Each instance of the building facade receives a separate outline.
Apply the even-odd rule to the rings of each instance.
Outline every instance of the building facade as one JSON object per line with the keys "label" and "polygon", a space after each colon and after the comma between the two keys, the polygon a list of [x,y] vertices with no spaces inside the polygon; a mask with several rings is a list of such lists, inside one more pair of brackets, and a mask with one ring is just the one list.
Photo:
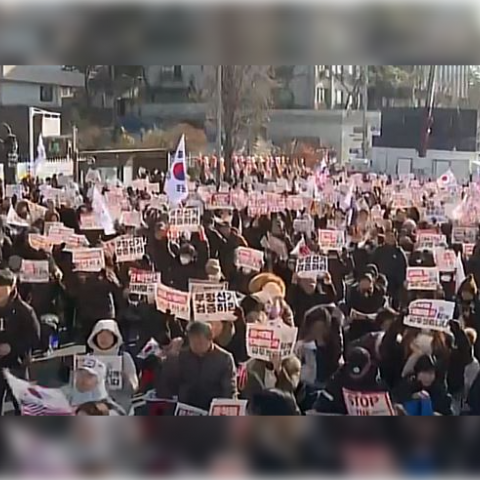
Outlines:
{"label": "building facade", "polygon": [[84,78],[83,74],[76,72],[63,71],[61,65],[0,65],[0,106],[27,106],[43,108],[61,108],[64,98],[72,97],[76,89],[81,89],[84,85]]}

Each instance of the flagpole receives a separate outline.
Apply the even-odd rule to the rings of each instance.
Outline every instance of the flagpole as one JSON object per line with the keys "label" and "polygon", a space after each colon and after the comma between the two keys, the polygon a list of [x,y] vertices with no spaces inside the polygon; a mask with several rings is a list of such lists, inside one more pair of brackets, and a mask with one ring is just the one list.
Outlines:
{"label": "flagpole", "polygon": [[216,73],[217,98],[216,115],[216,125],[217,129],[216,136],[217,157],[216,174],[217,186],[220,186],[221,180],[221,166],[222,144],[222,65],[218,65]]}

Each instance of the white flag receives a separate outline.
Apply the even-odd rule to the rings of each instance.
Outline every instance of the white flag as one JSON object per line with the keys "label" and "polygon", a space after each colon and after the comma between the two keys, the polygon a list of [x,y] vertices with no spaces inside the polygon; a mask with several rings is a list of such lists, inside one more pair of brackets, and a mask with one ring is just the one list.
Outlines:
{"label": "white flag", "polygon": [[20,379],[11,374],[8,370],[4,370],[3,373],[12,391],[13,396],[15,397],[20,405],[23,416],[69,416],[73,415],[73,410],[70,404],[61,390],[57,389],[46,388],[30,384],[29,382]]}
{"label": "white flag", "polygon": [[100,221],[106,235],[112,235],[116,233],[113,220],[102,196],[96,187],[93,187],[93,193],[92,206],[95,214]]}
{"label": "white flag", "polygon": [[46,152],[43,141],[43,137],[41,133],[40,133],[38,138],[37,151],[37,156],[34,161],[34,174],[38,176],[38,172],[40,172],[43,165],[47,161],[47,157]]}
{"label": "white flag", "polygon": [[443,188],[448,188],[453,187],[457,185],[457,182],[455,176],[451,170],[452,169],[449,169],[437,179],[437,186],[442,189]]}
{"label": "white flag", "polygon": [[185,137],[183,134],[177,147],[175,155],[171,164],[165,186],[165,193],[167,194],[170,204],[177,205],[188,197],[189,192],[188,187],[185,148]]}
{"label": "white flag", "polygon": [[464,269],[462,260],[461,255],[459,252],[457,255],[456,265],[455,286],[455,290],[457,293],[466,277]]}

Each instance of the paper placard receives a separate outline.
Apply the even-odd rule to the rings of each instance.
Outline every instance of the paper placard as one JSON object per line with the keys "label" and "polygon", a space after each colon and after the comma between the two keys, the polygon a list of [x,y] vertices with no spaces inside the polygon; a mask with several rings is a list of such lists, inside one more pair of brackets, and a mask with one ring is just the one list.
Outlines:
{"label": "paper placard", "polygon": [[408,290],[437,290],[439,283],[439,272],[437,268],[421,267],[408,267],[407,270],[407,278],[406,278]]}
{"label": "paper placard", "polygon": [[49,268],[49,264],[48,260],[43,260],[37,261],[27,260],[23,259],[20,274],[20,279],[21,283],[48,283],[50,278]]}
{"label": "paper placard", "polygon": [[206,209],[217,209],[226,210],[233,209],[232,201],[230,193],[213,193],[208,200],[206,204]]}
{"label": "paper placard", "polygon": [[235,265],[239,268],[244,268],[254,272],[258,272],[262,269],[264,262],[264,253],[258,250],[253,249],[244,247],[238,247],[235,251]]}
{"label": "paper placard", "polygon": [[143,258],[145,254],[145,243],[143,237],[121,237],[116,239],[115,240],[115,251],[116,259],[118,263],[129,262],[139,260]]}
{"label": "paper placard", "polygon": [[395,412],[388,392],[374,392],[370,393],[353,391],[343,388],[342,390],[345,403],[349,416],[395,416]]}
{"label": "paper placard", "polygon": [[475,244],[477,239],[478,228],[474,227],[453,227],[452,232],[452,244],[463,244],[467,243],[471,244]]}
{"label": "paper placard", "polygon": [[102,230],[103,232],[103,228],[100,221],[95,214],[91,213],[87,213],[89,214],[84,214],[80,216],[80,229],[83,231],[97,231]]}
{"label": "paper placard", "polygon": [[212,400],[210,407],[209,416],[222,416],[233,417],[246,416],[246,412],[248,400],[219,399],[218,398]]}
{"label": "paper placard", "polygon": [[227,290],[228,286],[228,282],[212,282],[207,280],[189,279],[189,292],[190,294],[216,291]]}
{"label": "paper placard", "polygon": [[158,284],[156,291],[156,305],[158,310],[164,313],[170,312],[172,315],[188,321],[190,320],[190,293],[180,291],[166,286],[162,284]]}
{"label": "paper placard", "polygon": [[174,209],[169,212],[169,223],[170,227],[176,231],[181,232],[199,232],[201,214],[199,208],[180,208],[178,209]]}
{"label": "paper placard", "polygon": [[419,232],[417,239],[417,243],[416,247],[418,250],[422,250],[427,249],[432,250],[438,247],[446,245],[446,238],[444,235]]}
{"label": "paper placard", "polygon": [[31,248],[37,251],[42,250],[46,252],[51,252],[53,246],[53,242],[45,236],[38,234],[28,234],[28,241]]}
{"label": "paper placard", "polygon": [[300,276],[316,276],[320,274],[328,272],[328,256],[320,255],[311,255],[307,256],[298,258],[296,265],[296,273]]}
{"label": "paper placard", "polygon": [[293,227],[294,231],[301,233],[309,233],[313,231],[314,227],[314,223],[312,219],[295,219],[293,223]]}
{"label": "paper placard", "polygon": [[86,272],[99,272],[105,268],[105,261],[104,252],[102,248],[95,248],[89,249],[84,248],[80,249],[72,250],[72,261],[75,267],[75,271]]}
{"label": "paper placard", "polygon": [[32,222],[33,223],[40,219],[43,219],[48,209],[42,206],[32,202],[28,201],[27,200],[28,208],[30,213],[30,217]]}
{"label": "paper placard", "polygon": [[158,272],[153,272],[136,269],[129,269],[129,293],[149,297],[155,297],[156,291],[156,286],[161,283],[161,274]]}
{"label": "paper placard", "polygon": [[235,321],[236,319],[235,312],[238,307],[238,300],[235,292],[231,291],[221,290],[220,291],[202,292],[192,294],[194,319],[197,321]]}
{"label": "paper placard", "polygon": [[[60,229],[64,228],[67,229],[63,223],[61,222],[45,222],[44,225],[44,235],[48,236],[51,229],[54,228]],[[72,229],[68,229],[71,230],[72,230],[73,233],[75,231]]]}
{"label": "paper placard", "polygon": [[208,412],[204,410],[182,403],[178,402],[176,406],[174,416],[184,416],[188,417],[195,416],[208,416]]}
{"label": "paper placard", "polygon": [[457,263],[456,253],[452,250],[443,248],[439,247],[441,248],[436,248],[434,252],[436,265],[439,272],[452,272],[456,271]]}
{"label": "paper placard", "polygon": [[287,197],[286,202],[286,207],[288,210],[299,211],[303,210],[305,207],[305,198],[301,196],[297,195],[292,195]]}
{"label": "paper placard", "polygon": [[297,328],[284,325],[279,326],[275,325],[253,324],[248,323],[247,326],[246,338],[247,348],[247,353],[250,358],[255,358],[260,360],[269,361],[274,353],[279,353],[282,359],[292,355],[298,332]]}
{"label": "paper placard", "polygon": [[75,372],[82,366],[88,366],[89,359],[94,358],[106,366],[106,384],[107,390],[115,391],[116,390],[121,390],[123,386],[123,357],[114,355],[103,355],[99,356],[91,355],[75,355]]}
{"label": "paper placard", "polygon": [[121,214],[120,219],[120,223],[126,227],[139,228],[142,226],[142,217],[141,212],[134,210],[136,211],[123,211]]}
{"label": "paper placard", "polygon": [[345,231],[343,230],[318,230],[318,239],[321,250],[328,251],[333,250],[338,251],[342,251],[346,244]]}
{"label": "paper placard", "polygon": [[88,247],[89,243],[87,239],[84,235],[70,234],[65,240],[66,247],[65,251],[72,251],[76,249]]}
{"label": "paper placard", "polygon": [[404,319],[404,324],[411,327],[415,327],[421,329],[427,329],[445,332],[450,332],[449,323],[452,320],[454,315],[455,303],[442,300],[421,299],[412,302],[409,306],[408,315]]}

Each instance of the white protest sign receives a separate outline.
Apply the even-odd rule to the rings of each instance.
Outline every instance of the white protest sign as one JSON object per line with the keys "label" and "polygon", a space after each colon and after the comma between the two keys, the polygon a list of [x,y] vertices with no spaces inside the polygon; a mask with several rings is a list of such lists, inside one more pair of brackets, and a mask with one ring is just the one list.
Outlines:
{"label": "white protest sign", "polygon": [[474,227],[453,227],[452,234],[452,244],[463,244],[468,243],[475,244],[477,238],[478,228]]}
{"label": "white protest sign", "polygon": [[296,265],[296,272],[299,276],[303,277],[312,276],[316,276],[320,274],[328,272],[328,257],[323,255],[311,255],[298,258]]}
{"label": "white protest sign", "polygon": [[65,251],[72,251],[76,249],[81,248],[88,247],[89,243],[87,239],[84,235],[70,234],[65,240],[66,247]]}
{"label": "white protest sign", "polygon": [[43,260],[37,261],[27,260],[23,259],[20,274],[20,279],[21,283],[48,283],[50,278],[49,269],[49,264],[48,260]]}
{"label": "white protest sign", "polygon": [[100,221],[95,214],[91,213],[87,213],[89,214],[82,214],[80,217],[80,229],[83,231],[92,231],[103,230],[103,228]]}
{"label": "white protest sign", "polygon": [[105,268],[105,261],[104,252],[102,248],[93,248],[91,249],[84,248],[80,249],[72,250],[72,261],[75,267],[75,271],[86,272],[99,272]]}
{"label": "white protest sign", "polygon": [[346,245],[345,230],[318,230],[318,239],[321,250],[328,251],[332,250],[341,251]]}
{"label": "white protest sign", "polygon": [[283,359],[293,355],[295,346],[297,341],[298,333],[298,327],[290,327],[282,323],[277,327],[277,333],[279,337],[281,342],[280,347],[280,357]]}
{"label": "white protest sign", "polygon": [[408,326],[423,329],[427,329],[446,332],[450,332],[449,323],[452,320],[454,315],[455,303],[442,300],[421,299],[412,302],[409,306],[408,316],[404,318],[404,324]]}
{"label": "white protest sign", "polygon": [[293,227],[294,231],[301,233],[309,233],[313,231],[314,227],[314,223],[312,219],[295,219],[293,223]]}
{"label": "white protest sign", "polygon": [[236,293],[232,291],[220,290],[221,291],[201,292],[192,294],[194,318],[197,321],[235,321],[236,319],[235,312],[238,307],[238,302]]}
{"label": "white protest sign", "polygon": [[227,290],[228,286],[228,282],[212,282],[208,280],[189,279],[189,293],[193,294],[196,293],[209,292],[213,292],[221,290]]}
{"label": "white protest sign", "polygon": [[286,207],[288,210],[299,211],[303,210],[305,206],[305,198],[301,196],[297,195],[291,195],[287,197],[286,202]]}
{"label": "white protest sign", "polygon": [[190,320],[190,294],[166,286],[162,284],[158,284],[156,291],[156,305],[158,310],[164,313],[170,312],[173,315],[185,320]]}
{"label": "white protest sign", "polygon": [[345,403],[349,416],[395,416],[395,412],[388,392],[374,392],[370,393],[353,391],[343,388],[343,394]]}
{"label": "white protest sign", "polygon": [[270,361],[274,353],[280,353],[281,344],[281,340],[275,327],[268,325],[252,323],[247,323],[246,335],[247,353],[250,358],[253,358],[266,361]]}
{"label": "white protest sign", "polygon": [[264,253],[258,250],[253,249],[244,247],[238,247],[235,251],[235,265],[239,268],[244,268],[254,272],[258,272],[262,269],[264,262]]}
{"label": "white protest sign", "polygon": [[93,357],[105,365],[107,370],[106,381],[106,385],[107,389],[113,391],[122,389],[123,385],[123,357],[115,355],[103,355],[99,356],[91,355],[75,355],[75,371],[84,366],[88,366],[89,359]]}
{"label": "white protest sign", "polygon": [[407,278],[406,278],[408,290],[437,290],[439,283],[439,272],[437,268],[425,267],[408,267],[407,270]]}
{"label": "white protest sign", "polygon": [[206,209],[214,210],[218,209],[225,210],[233,209],[232,199],[230,193],[213,193],[208,200],[205,206]]}
{"label": "white protest sign", "polygon": [[146,271],[137,269],[129,269],[129,293],[154,298],[156,293],[156,285],[161,283],[161,274],[157,272]]}
{"label": "white protest sign", "polygon": [[143,237],[121,237],[116,239],[115,240],[115,253],[117,262],[121,263],[126,262],[130,262],[142,259],[145,254],[145,243]]}
{"label": "white protest sign", "polygon": [[42,235],[38,234],[28,234],[28,241],[31,248],[37,251],[43,250],[47,252],[51,252],[53,246],[53,242],[48,238]]}
{"label": "white protest sign", "polygon": [[170,210],[169,215],[169,223],[170,227],[176,231],[183,232],[198,232],[200,225],[200,219],[201,217],[199,208],[180,208],[176,209]]}
{"label": "white protest sign", "polygon": [[246,412],[248,400],[219,399],[217,398],[212,400],[210,407],[209,416],[220,416],[235,417],[246,416]]}
{"label": "white protest sign", "polygon": [[452,250],[439,247],[435,249],[434,253],[436,266],[439,272],[453,272],[456,270],[457,262],[456,253]]}
{"label": "white protest sign", "polygon": [[[67,227],[61,222],[45,222],[44,225],[44,235],[48,236],[50,231],[50,229],[55,228],[62,228],[67,229]],[[74,230],[72,229],[68,229],[69,231],[71,230],[73,234],[74,232]]]}
{"label": "white protest sign", "polygon": [[446,245],[446,238],[444,235],[427,233],[419,232],[417,239],[417,243],[416,247],[420,250],[428,249],[432,250],[437,247],[441,246]]}
{"label": "white protest sign", "polygon": [[178,402],[176,405],[174,416],[184,416],[188,417],[197,416],[208,416],[208,412],[204,410],[182,403]]}
{"label": "white protest sign", "polygon": [[122,211],[121,214],[120,219],[120,223],[126,227],[139,228],[142,226],[142,217],[141,212],[134,210],[136,211]]}

